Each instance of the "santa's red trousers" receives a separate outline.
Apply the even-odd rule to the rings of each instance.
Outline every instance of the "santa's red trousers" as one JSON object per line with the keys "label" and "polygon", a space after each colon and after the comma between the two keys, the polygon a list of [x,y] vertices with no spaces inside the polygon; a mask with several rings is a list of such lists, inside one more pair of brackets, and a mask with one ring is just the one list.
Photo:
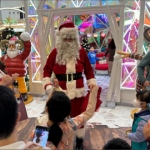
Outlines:
{"label": "santa's red trousers", "polygon": [[84,97],[79,97],[81,98],[75,98],[72,100],[71,101],[71,115],[70,113],[71,118],[75,117],[81,114],[82,112],[81,111],[81,107],[84,100]]}

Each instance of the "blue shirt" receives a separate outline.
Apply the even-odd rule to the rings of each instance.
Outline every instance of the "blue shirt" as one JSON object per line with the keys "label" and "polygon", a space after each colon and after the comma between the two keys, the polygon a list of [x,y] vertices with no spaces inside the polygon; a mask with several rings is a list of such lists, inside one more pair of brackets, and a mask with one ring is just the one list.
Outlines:
{"label": "blue shirt", "polygon": [[100,60],[100,59],[96,57],[96,53],[94,52],[89,52],[88,55],[89,60],[91,64],[96,64],[96,60]]}

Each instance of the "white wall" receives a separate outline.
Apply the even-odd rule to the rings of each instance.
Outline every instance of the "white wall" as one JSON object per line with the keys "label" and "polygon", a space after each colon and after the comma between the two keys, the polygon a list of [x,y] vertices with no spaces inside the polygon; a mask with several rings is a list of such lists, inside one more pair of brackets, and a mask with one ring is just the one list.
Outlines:
{"label": "white wall", "polygon": [[[1,0],[1,8],[8,7],[12,7],[10,8],[14,7],[18,7],[19,5],[19,7],[24,6],[24,4],[23,0]],[[13,10],[3,10],[1,11],[2,19],[3,20],[9,16],[9,14],[11,18],[14,19],[20,19],[20,12]]]}

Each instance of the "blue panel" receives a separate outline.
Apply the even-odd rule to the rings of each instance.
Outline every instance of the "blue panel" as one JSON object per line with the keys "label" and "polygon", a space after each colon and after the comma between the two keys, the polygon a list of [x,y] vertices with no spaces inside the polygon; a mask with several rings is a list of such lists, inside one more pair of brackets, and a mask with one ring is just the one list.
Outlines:
{"label": "blue panel", "polygon": [[[94,23],[93,24],[94,28],[107,28],[107,26],[109,27],[107,15],[106,17],[106,14],[96,14],[94,17]],[[106,25],[106,26],[104,25],[105,23]],[[99,19],[98,20],[98,18],[99,18]],[[101,21],[100,22],[100,20],[101,20]]]}

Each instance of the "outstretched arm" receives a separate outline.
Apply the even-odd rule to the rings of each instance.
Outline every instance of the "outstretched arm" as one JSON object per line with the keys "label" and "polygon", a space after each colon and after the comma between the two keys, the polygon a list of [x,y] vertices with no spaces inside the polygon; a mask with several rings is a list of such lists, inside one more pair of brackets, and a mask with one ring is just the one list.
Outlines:
{"label": "outstretched arm", "polygon": [[120,56],[121,55],[122,58],[131,58],[137,60],[142,60],[143,59],[143,55],[141,55],[137,53],[132,53],[119,51],[117,52]]}
{"label": "outstretched arm", "polygon": [[135,133],[128,133],[128,137],[131,141],[136,142],[143,142],[145,139],[143,131],[144,125],[147,123],[143,120],[139,122],[137,129]]}
{"label": "outstretched arm", "polygon": [[101,88],[97,86],[94,86],[91,90],[89,97],[89,99],[86,111],[85,111],[79,115],[74,118],[69,119],[69,121],[72,125],[73,129],[76,130],[85,124],[93,115],[95,111],[97,100],[97,96],[100,89],[101,91]]}

